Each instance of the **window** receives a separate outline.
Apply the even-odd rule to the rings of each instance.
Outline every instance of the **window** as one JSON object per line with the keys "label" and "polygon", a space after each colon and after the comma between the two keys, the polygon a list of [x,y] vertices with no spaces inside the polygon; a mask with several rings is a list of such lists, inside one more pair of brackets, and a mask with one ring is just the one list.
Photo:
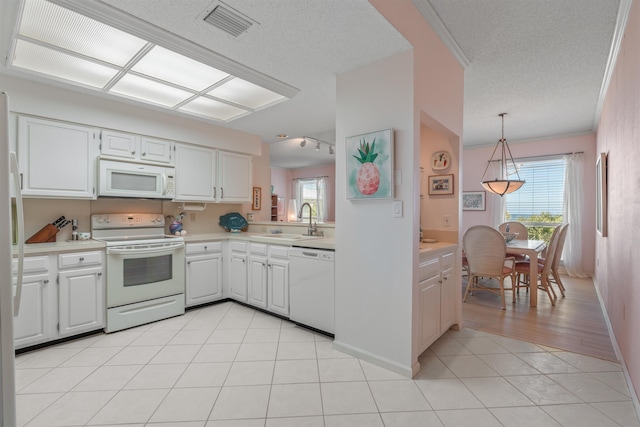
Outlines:
{"label": "window", "polygon": [[[311,206],[311,221],[324,222],[326,215],[326,178],[321,177],[317,178],[295,179],[295,197],[297,204],[299,210],[305,202]],[[298,219],[298,221],[309,221],[309,209],[306,208],[302,211],[303,217]]]}
{"label": "window", "polygon": [[505,201],[505,220],[519,221],[526,225],[531,239],[535,239],[549,241],[553,228],[563,222],[563,200],[565,188],[565,175],[566,163],[563,157],[535,160],[525,160],[517,161],[519,174],[526,182],[520,190],[504,196]]}

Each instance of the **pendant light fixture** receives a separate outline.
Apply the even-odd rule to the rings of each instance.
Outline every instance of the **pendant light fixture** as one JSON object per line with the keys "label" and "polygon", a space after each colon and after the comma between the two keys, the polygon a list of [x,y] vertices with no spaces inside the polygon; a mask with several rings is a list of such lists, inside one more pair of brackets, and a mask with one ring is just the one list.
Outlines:
{"label": "pendant light fixture", "polygon": [[[482,179],[482,186],[489,192],[502,196],[514,192],[520,188],[521,188],[525,181],[520,179],[518,170],[504,135],[504,116],[508,113],[500,113],[499,115],[502,120],[502,137],[498,142],[484,172]],[[500,176],[490,180],[485,180],[485,176],[494,159],[498,147],[500,147],[501,153],[501,158],[494,161],[499,162],[500,172]],[[508,179],[509,175],[507,161],[510,160],[518,180]],[[507,153],[509,157],[507,160]]]}

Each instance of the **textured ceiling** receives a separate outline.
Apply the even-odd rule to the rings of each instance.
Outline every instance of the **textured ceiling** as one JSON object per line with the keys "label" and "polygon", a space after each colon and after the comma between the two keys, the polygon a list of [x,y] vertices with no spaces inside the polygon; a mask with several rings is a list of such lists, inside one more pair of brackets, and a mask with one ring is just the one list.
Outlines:
{"label": "textured ceiling", "polygon": [[[614,0],[428,0],[440,19],[470,63],[465,70],[464,146],[495,143],[500,136],[500,124],[499,113],[506,112],[505,135],[510,141],[552,137],[593,131],[601,89],[610,52],[620,1]],[[414,0],[418,4],[427,0]]]}
{"label": "textured ceiling", "polygon": [[[629,0],[412,0],[434,28],[439,24],[446,38],[459,48],[467,64],[465,69],[464,146],[494,144],[499,137],[500,127],[499,113],[506,112],[505,135],[510,142],[594,131],[602,88],[612,47],[618,9]],[[336,75],[410,48],[409,43],[365,0],[223,0],[227,4],[258,22],[237,39],[202,21],[205,12],[212,4],[212,0],[86,0],[88,4],[98,2],[114,7],[297,88],[301,91],[292,99],[230,123],[224,126],[260,135],[266,143],[272,143],[272,165],[283,167],[303,167],[332,161],[326,146],[318,153],[311,147],[299,148],[300,136],[311,136],[333,144],[335,137],[335,79]],[[290,139],[279,141],[276,134],[287,133]],[[425,15],[424,8],[433,11],[430,16]]]}

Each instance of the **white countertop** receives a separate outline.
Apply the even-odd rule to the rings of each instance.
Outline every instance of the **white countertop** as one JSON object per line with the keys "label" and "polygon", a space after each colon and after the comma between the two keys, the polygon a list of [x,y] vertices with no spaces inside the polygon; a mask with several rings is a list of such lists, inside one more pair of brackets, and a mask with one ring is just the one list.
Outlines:
{"label": "white countertop", "polygon": [[457,243],[446,242],[426,243],[422,242],[419,244],[420,252],[420,256],[429,255],[435,252],[440,253],[438,252],[443,252],[457,248]]}
{"label": "white countertop", "polygon": [[[209,241],[214,241],[231,239],[283,245],[286,246],[306,247],[320,249],[335,250],[335,238],[329,237],[316,238],[307,240],[303,239],[293,241],[280,239],[276,234],[271,237],[269,233],[252,233],[248,232],[236,233],[223,232],[221,233],[211,233],[187,235],[183,236],[186,243],[191,243]],[[261,235],[257,238],[252,236]]]}
{"label": "white countertop", "polygon": [[[100,250],[105,248],[105,243],[100,241],[93,240],[63,241],[44,243],[24,244],[24,251],[25,255],[45,255],[53,253],[58,253],[93,250]],[[18,249],[16,245],[12,245],[12,251],[13,255],[17,255]]]}

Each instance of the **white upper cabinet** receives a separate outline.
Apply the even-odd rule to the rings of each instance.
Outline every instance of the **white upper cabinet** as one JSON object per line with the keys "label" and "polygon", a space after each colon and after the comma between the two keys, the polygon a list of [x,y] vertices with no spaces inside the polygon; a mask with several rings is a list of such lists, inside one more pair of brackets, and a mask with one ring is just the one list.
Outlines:
{"label": "white upper cabinet", "polygon": [[175,143],[172,141],[149,137],[145,136],[141,136],[140,141],[140,160],[156,162],[159,163],[174,164],[174,157]]}
{"label": "white upper cabinet", "polygon": [[174,200],[179,201],[246,203],[251,203],[252,183],[252,157],[248,155],[221,151],[215,149],[185,144],[176,144],[176,196]]}
{"label": "white upper cabinet", "polygon": [[116,131],[103,129],[101,132],[101,155],[111,157],[134,160],[147,161],[157,163],[174,164],[174,149],[175,143],[172,141]]}
{"label": "white upper cabinet", "polygon": [[179,201],[191,201],[212,202],[216,201],[217,190],[216,185],[217,169],[216,171],[217,157],[217,150],[204,147],[195,146],[184,144],[178,144],[176,151],[176,195],[174,200]]}
{"label": "white upper cabinet", "polygon": [[252,156],[242,154],[220,151],[219,154],[219,186],[220,188],[219,201],[225,202],[250,203],[252,198]]}
{"label": "white upper cabinet", "polygon": [[25,197],[96,199],[96,177],[95,170],[99,129],[90,127],[25,116],[18,116],[18,156],[20,168],[22,192]]}
{"label": "white upper cabinet", "polygon": [[138,135],[115,131],[109,130],[101,130],[100,154],[105,156],[116,157],[133,160],[139,152],[140,138]]}

